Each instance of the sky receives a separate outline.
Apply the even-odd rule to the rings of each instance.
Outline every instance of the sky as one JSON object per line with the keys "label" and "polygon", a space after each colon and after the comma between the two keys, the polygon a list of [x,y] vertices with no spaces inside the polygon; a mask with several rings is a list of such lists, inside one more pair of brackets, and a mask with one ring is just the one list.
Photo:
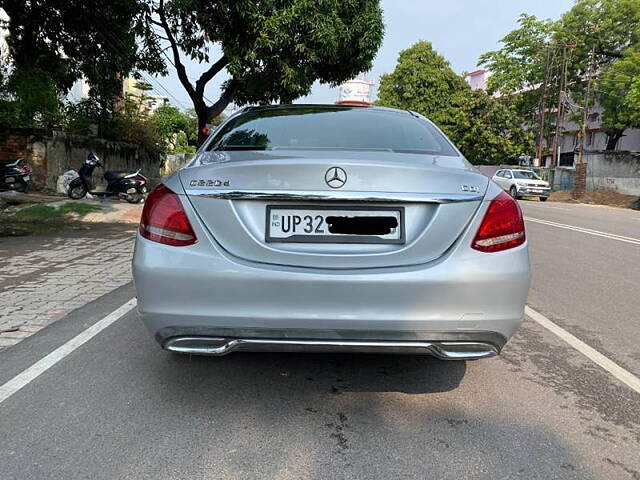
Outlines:
{"label": "sky", "polygon": [[[430,41],[438,52],[450,61],[452,68],[459,73],[476,69],[478,56],[487,51],[497,49],[501,38],[516,27],[518,16],[522,13],[534,14],[540,18],[556,19],[573,5],[574,0],[382,0],[385,29],[384,41],[373,63],[373,69],[363,76],[376,84],[381,74],[391,72],[395,67],[399,52],[420,40]],[[152,83],[156,94],[170,96],[171,103],[182,108],[191,108],[190,100],[173,72],[168,76],[154,79]],[[337,99],[337,90],[316,83],[308,96],[297,101],[308,103],[334,103]],[[206,97],[214,101],[219,97],[220,85],[224,78],[215,78],[210,82],[206,91]],[[190,77],[195,80],[206,67],[184,59]]]}

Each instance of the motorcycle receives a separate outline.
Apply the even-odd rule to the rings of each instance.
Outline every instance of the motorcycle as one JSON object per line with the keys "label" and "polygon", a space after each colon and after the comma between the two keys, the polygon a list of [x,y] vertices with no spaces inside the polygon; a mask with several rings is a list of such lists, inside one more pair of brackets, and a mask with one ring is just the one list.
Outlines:
{"label": "motorcycle", "polygon": [[31,176],[32,170],[30,166],[24,164],[24,159],[18,159],[13,162],[1,165],[0,166],[0,189],[13,190],[21,192],[26,192],[31,182]]}
{"label": "motorcycle", "polygon": [[92,176],[93,172],[96,167],[104,168],[102,161],[96,154],[90,153],[82,166],[78,172],[78,177],[74,179],[69,183],[68,190],[68,196],[72,199],[80,199],[84,197],[89,193],[93,196],[103,197],[116,196],[124,199],[130,203],[139,203],[144,200],[148,192],[148,179],[141,173],[141,169],[135,170],[119,170],[105,171],[103,177],[107,183],[107,187],[98,187],[94,186]]}

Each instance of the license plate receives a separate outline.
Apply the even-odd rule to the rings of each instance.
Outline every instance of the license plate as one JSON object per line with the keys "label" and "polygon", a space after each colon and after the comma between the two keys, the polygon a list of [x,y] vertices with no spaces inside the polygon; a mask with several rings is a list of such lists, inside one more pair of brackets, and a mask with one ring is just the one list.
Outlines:
{"label": "license plate", "polygon": [[5,177],[5,182],[8,183],[13,183],[15,182],[15,178],[13,177]]}
{"label": "license plate", "polygon": [[404,207],[354,207],[286,206],[268,205],[266,215],[266,232],[265,241],[270,242],[322,243],[360,243],[401,244],[405,243],[404,212]]}

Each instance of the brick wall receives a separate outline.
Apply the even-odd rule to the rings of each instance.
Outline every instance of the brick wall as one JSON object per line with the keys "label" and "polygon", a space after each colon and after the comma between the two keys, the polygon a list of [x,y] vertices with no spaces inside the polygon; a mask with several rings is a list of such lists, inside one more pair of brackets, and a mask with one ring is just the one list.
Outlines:
{"label": "brick wall", "polygon": [[[137,145],[110,141],[93,137],[70,135],[60,132],[48,132],[39,130],[19,129],[0,131],[0,163],[6,163],[17,158],[25,158],[27,162],[33,169],[34,183],[55,189],[57,179],[61,174],[70,169],[78,170],[89,153],[93,152],[102,158],[106,170],[129,169],[136,169],[140,168],[153,184],[160,179],[161,159],[151,154]],[[96,182],[100,183],[102,170],[96,169]]]}
{"label": "brick wall", "polygon": [[34,170],[34,181],[41,183],[45,183],[47,174],[47,166],[44,160],[37,150],[34,152],[33,145],[46,136],[43,130],[31,129],[16,129],[0,131],[0,164],[8,163],[19,158],[25,158]]}

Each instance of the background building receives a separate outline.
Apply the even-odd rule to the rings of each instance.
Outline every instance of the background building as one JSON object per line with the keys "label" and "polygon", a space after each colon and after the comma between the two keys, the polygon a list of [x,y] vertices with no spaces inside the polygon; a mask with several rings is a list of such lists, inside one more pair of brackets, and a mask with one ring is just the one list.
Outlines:
{"label": "background building", "polygon": [[489,78],[492,74],[487,70],[483,69],[479,69],[466,74],[465,78],[472,90],[486,90]]}

